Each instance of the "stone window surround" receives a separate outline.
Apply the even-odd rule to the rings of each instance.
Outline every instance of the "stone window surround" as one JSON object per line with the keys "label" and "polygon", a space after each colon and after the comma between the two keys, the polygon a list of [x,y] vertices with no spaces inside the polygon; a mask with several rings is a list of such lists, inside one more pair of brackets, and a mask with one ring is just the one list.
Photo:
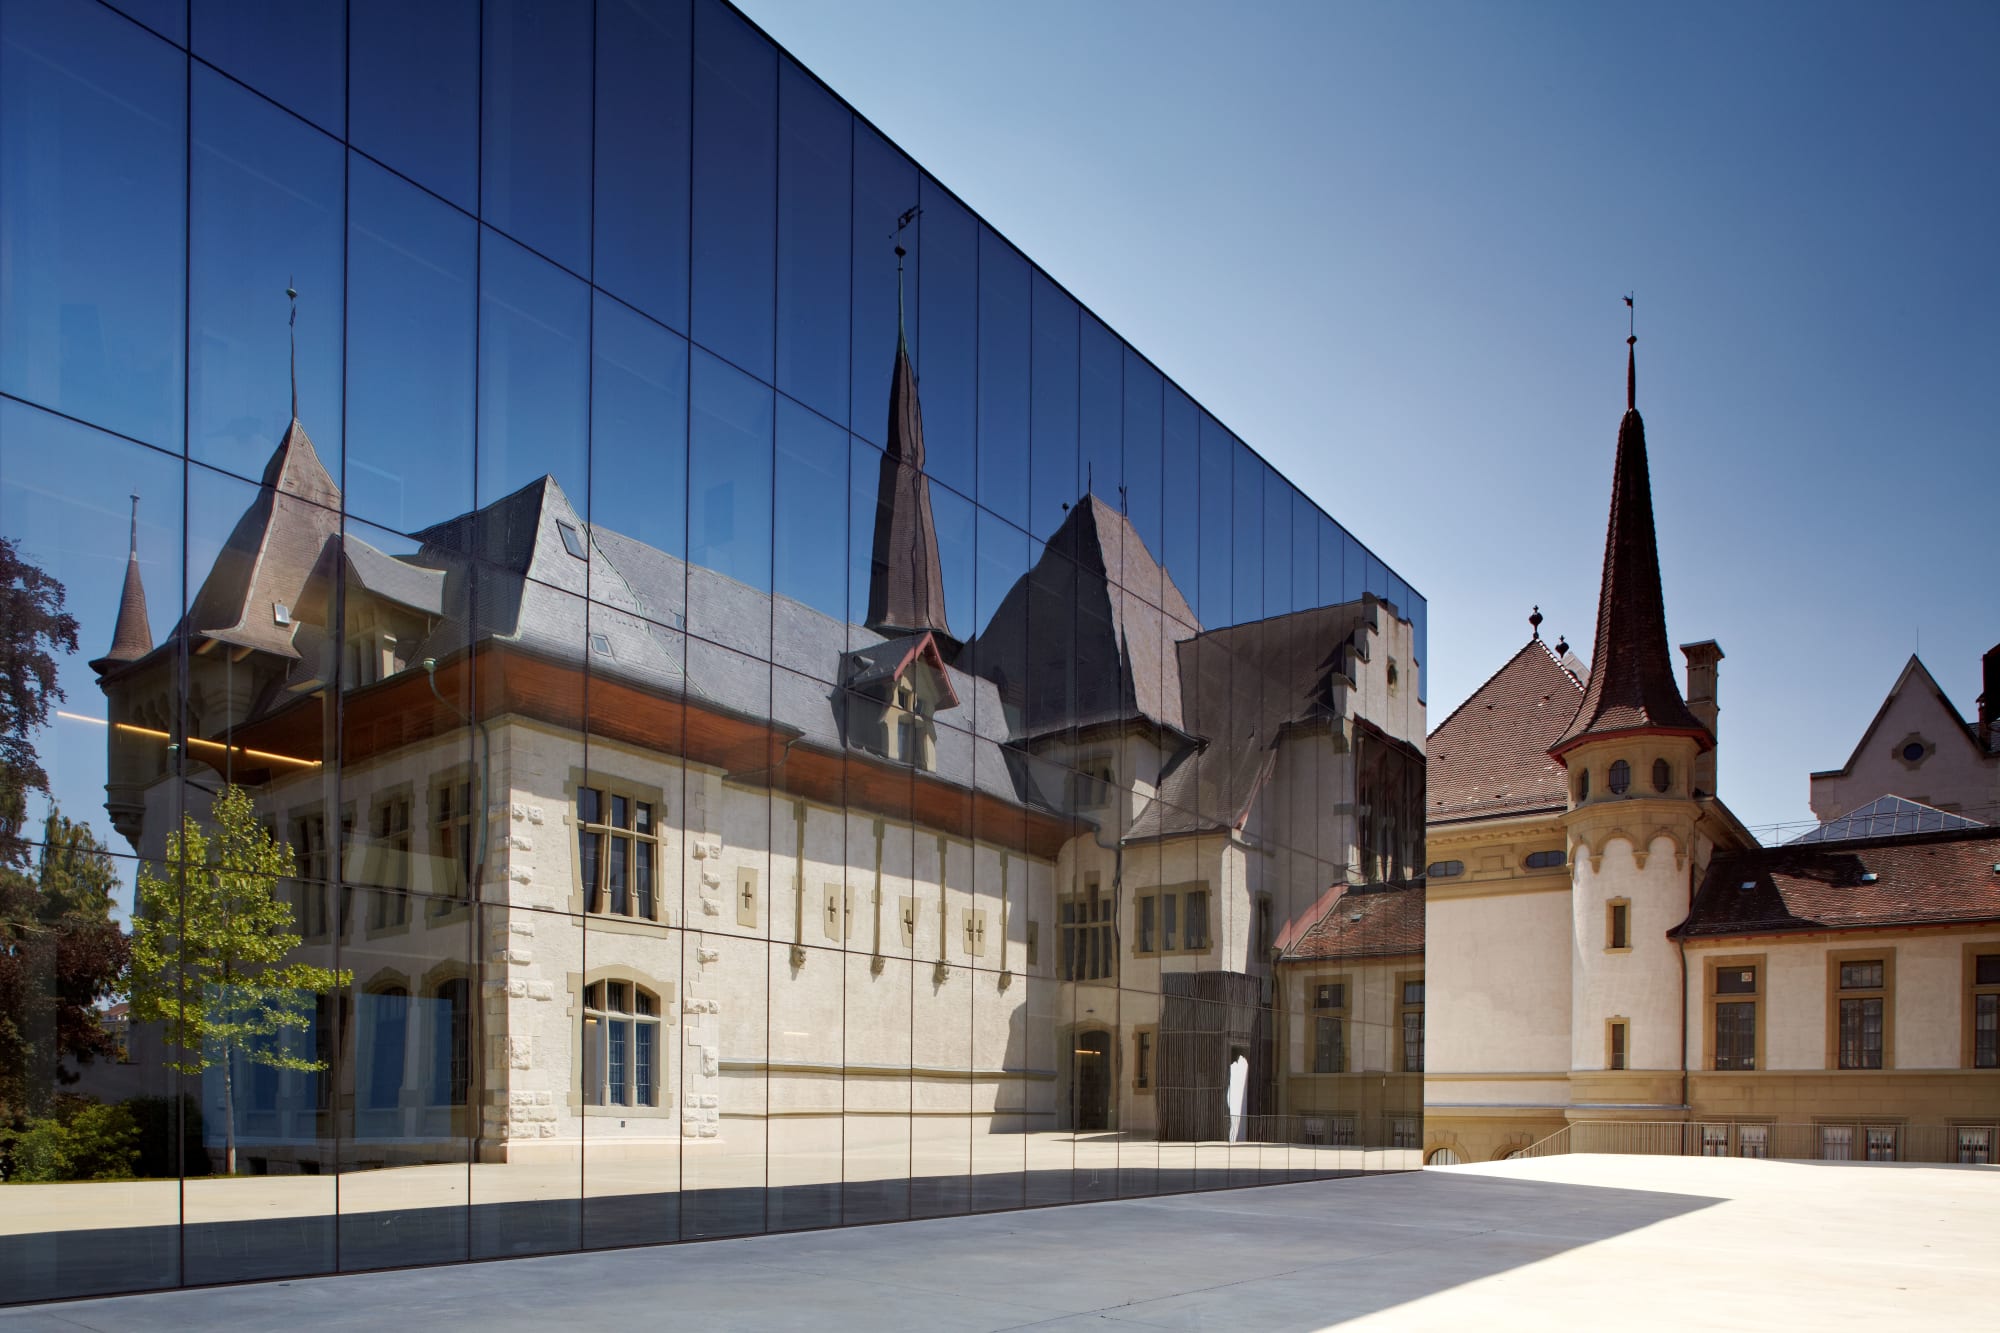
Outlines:
{"label": "stone window surround", "polygon": [[[1332,1077],[1349,1074],[1355,1057],[1348,1040],[1352,1033],[1352,1025],[1349,1021],[1354,1009],[1356,976],[1351,970],[1323,970],[1309,973],[1302,977],[1300,994],[1303,1007],[1305,1044],[1303,1055],[1304,1073],[1308,1076]],[[1318,1019],[1331,1018],[1340,1023],[1342,1069],[1323,1071],[1317,1068],[1318,1036]],[[1321,1008],[1316,1003],[1318,987],[1335,984],[1341,987],[1340,1006]],[[1400,1043],[1400,1027],[1395,1037]]]}
{"label": "stone window surround", "polygon": [[[1962,1011],[1961,1068],[1975,1069],[1976,1029],[1976,996],[1983,994],[2000,994],[2000,984],[1980,985],[1977,980],[1977,961],[1980,956],[2000,956],[2000,938],[1965,943],[1962,952]],[[2000,1066],[1988,1067],[1988,1077],[2000,1077]],[[2000,1143],[1995,1143],[1996,1150],[2000,1150]]]}
{"label": "stone window surround", "polygon": [[[1880,998],[1883,1002],[1882,1061],[1880,1071],[1895,1069],[1895,947],[1886,945],[1872,947],[1829,950],[1826,955],[1827,981],[1826,1027],[1827,1035],[1825,1068],[1830,1072],[1880,1072],[1868,1070],[1845,1070],[1840,1063],[1840,1001],[1844,998]],[[1867,989],[1844,992],[1840,986],[1840,967],[1842,963],[1881,961],[1883,969],[1883,983],[1880,989]]]}
{"label": "stone window surround", "polygon": [[[669,1055],[676,1047],[672,1036],[680,1030],[675,1001],[676,988],[633,966],[607,965],[582,972],[568,971],[565,981],[570,1007],[569,1027],[571,1051],[567,1105],[573,1115],[589,1118],[677,1120],[680,1114],[678,1079],[671,1077],[674,1067]],[[606,981],[628,982],[654,994],[659,1005],[660,1048],[657,1056],[658,1104],[653,1106],[585,1104],[583,1087],[584,993],[587,986]]]}
{"label": "stone window surround", "polygon": [[[1150,887],[1133,892],[1132,956],[1136,958],[1165,957],[1181,955],[1206,955],[1212,951],[1216,942],[1214,911],[1215,899],[1208,880],[1193,880]],[[1162,947],[1144,948],[1140,921],[1144,903],[1151,899],[1155,904],[1155,937],[1164,938],[1164,900],[1170,897],[1176,900],[1177,935],[1185,942],[1187,921],[1186,898],[1196,892],[1204,894],[1204,934],[1202,944],[1191,946],[1183,943],[1171,949]]]}
{"label": "stone window surround", "polygon": [[[1631,1019],[1624,1015],[1616,1015],[1607,1019],[1605,1025],[1605,1070],[1614,1072],[1629,1070],[1631,1066],[1632,1047],[1631,1042]],[[1622,1030],[1623,1039],[1622,1050],[1614,1038]]]}
{"label": "stone window surround", "polygon": [[1396,1001],[1395,1026],[1392,1032],[1392,1039],[1395,1045],[1395,1057],[1398,1070],[1405,1073],[1421,1073],[1422,1070],[1409,1068],[1407,1062],[1407,1048],[1404,1036],[1405,1015],[1413,1012],[1420,1015],[1425,1012],[1426,1004],[1422,1002],[1410,1004],[1405,1001],[1406,983],[1425,981],[1425,971],[1420,968],[1396,972],[1393,977],[1394,993]]}
{"label": "stone window surround", "polygon": [[[1632,934],[1631,899],[1624,897],[1617,897],[1605,901],[1605,935],[1604,952],[1612,954],[1628,954],[1632,952]],[[1618,935],[1615,917],[1617,908],[1624,908],[1624,944],[1617,943]]]}
{"label": "stone window surround", "polygon": [[[1710,956],[1704,959],[1704,1006],[1701,1033],[1700,1071],[1752,1074],[1763,1073],[1767,1064],[1766,1036],[1767,1014],[1770,1004],[1768,955],[1760,953]],[[1722,1002],[1752,1001],[1755,1005],[1753,1069],[1748,1071],[1717,1070],[1715,1064],[1717,1054],[1715,1041],[1717,1004],[1716,975],[1720,970],[1755,967],[1757,974],[1756,990],[1748,993],[1721,997]]]}
{"label": "stone window surround", "polygon": [[[412,871],[415,863],[418,828],[414,781],[404,781],[373,793],[368,800],[369,816],[368,831],[361,843],[362,872],[353,877],[362,890],[371,895],[370,909],[364,919],[364,936],[369,939],[407,932],[412,914]],[[403,856],[401,885],[390,885],[374,875],[385,853],[378,850],[373,842],[376,817],[399,799],[407,805],[407,820],[403,835],[407,843]],[[400,896],[402,904],[400,919],[376,922],[376,905],[388,900],[389,895]]]}
{"label": "stone window surround", "polygon": [[[1905,769],[1913,772],[1922,766],[1936,751],[1936,744],[1920,733],[1913,731],[1894,743],[1890,756]],[[1906,748],[1913,744],[1921,746],[1923,751],[1920,757],[1915,760],[1906,759],[1904,752]]]}
{"label": "stone window surround", "polygon": [[[454,862],[448,860],[439,845],[441,825],[437,817],[437,798],[440,791],[469,784],[472,800],[479,802],[479,780],[472,761],[464,760],[426,774],[421,828],[428,850],[425,860],[433,872],[433,882],[426,885],[431,922],[460,918],[469,914],[471,887],[469,882],[452,891],[450,885],[437,883],[435,877],[440,873],[448,875]],[[480,819],[490,818],[483,809],[469,809],[464,816],[453,816],[453,823],[462,823],[470,847],[476,850]],[[475,872],[479,869],[475,850],[468,858]],[[419,831],[413,827],[413,841]]]}
{"label": "stone window surround", "polygon": [[[565,836],[568,847],[570,885],[568,911],[574,916],[663,926],[671,923],[664,890],[669,842],[666,832],[669,810],[663,788],[602,771],[571,765],[564,782]],[[653,915],[649,917],[633,913],[614,913],[608,910],[592,913],[585,908],[590,895],[582,880],[580,841],[583,830],[578,813],[580,789],[588,787],[603,791],[607,804],[614,794],[653,805],[653,831],[648,840],[655,846],[654,864]],[[633,833],[630,838],[636,843],[643,836]]]}

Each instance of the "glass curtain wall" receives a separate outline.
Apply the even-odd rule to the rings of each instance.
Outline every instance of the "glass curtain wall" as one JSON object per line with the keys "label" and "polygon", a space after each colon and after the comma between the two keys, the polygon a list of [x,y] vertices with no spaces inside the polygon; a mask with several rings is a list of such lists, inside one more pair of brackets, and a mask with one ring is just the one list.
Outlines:
{"label": "glass curtain wall", "polygon": [[423,6],[0,0],[0,650],[8,660],[0,765],[0,1301],[767,1232],[1414,1167],[1421,1125],[1424,602],[1384,563],[875,129],[721,0],[455,0]]}

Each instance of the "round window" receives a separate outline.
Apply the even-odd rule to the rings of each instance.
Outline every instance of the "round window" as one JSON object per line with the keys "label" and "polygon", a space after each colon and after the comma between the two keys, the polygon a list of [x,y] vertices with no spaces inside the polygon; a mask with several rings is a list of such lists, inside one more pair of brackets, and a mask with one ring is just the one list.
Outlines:
{"label": "round window", "polygon": [[1926,756],[1926,747],[1920,742],[1913,741],[1903,747],[1902,756],[1905,761],[1912,763],[1920,762]]}
{"label": "round window", "polygon": [[1670,767],[1664,758],[1654,760],[1652,775],[1653,785],[1656,791],[1663,793],[1669,789],[1670,783]]}
{"label": "round window", "polygon": [[1630,787],[1630,765],[1622,759],[1613,762],[1609,769],[1607,785],[1610,792],[1615,795],[1623,795]]}

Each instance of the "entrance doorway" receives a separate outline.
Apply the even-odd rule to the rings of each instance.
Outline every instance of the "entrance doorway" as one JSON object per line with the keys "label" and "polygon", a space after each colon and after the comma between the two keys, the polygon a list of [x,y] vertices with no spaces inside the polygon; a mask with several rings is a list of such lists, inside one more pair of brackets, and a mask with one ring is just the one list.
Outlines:
{"label": "entrance doorway", "polygon": [[1072,1060],[1072,1124],[1077,1131],[1102,1131],[1109,1127],[1109,1096],[1113,1079],[1110,1036],[1106,1031],[1099,1030],[1078,1033]]}

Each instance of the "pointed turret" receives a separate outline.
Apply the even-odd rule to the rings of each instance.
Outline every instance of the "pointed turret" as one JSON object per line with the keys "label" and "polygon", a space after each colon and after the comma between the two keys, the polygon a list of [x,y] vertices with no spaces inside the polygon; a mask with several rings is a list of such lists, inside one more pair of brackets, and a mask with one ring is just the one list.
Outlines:
{"label": "pointed turret", "polygon": [[1713,747],[1713,736],[1682,700],[1669,657],[1643,422],[1636,408],[1635,337],[1628,337],[1627,407],[1619,429],[1595,638],[1585,699],[1572,723],[1550,752],[1559,758],[1589,739],[1632,732],[1693,736],[1702,750]]}
{"label": "pointed turret", "polygon": [[137,511],[139,496],[133,493],[131,501],[130,537],[128,560],[112,644],[107,653],[89,664],[100,677],[116,667],[141,659],[153,649],[153,640],[137,550]]}
{"label": "pointed turret", "polygon": [[872,552],[867,627],[888,636],[927,631],[949,638],[940,560],[928,480],[923,471],[925,456],[921,408],[903,326],[901,260],[906,251],[898,245],[899,325],[890,399],[887,443],[881,466]]}

